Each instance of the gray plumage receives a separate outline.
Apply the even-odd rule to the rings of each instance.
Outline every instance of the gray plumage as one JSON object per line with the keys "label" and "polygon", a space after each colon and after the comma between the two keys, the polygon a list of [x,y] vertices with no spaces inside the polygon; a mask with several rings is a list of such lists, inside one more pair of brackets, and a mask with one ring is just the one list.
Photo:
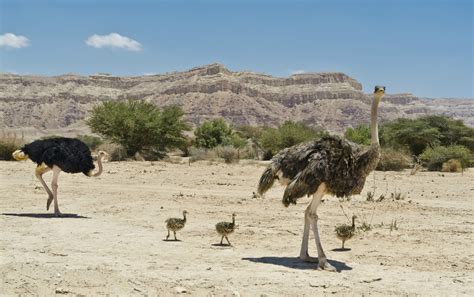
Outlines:
{"label": "gray plumage", "polygon": [[178,231],[184,228],[187,219],[186,218],[187,211],[185,209],[183,212],[183,219],[179,218],[169,218],[165,221],[168,232],[166,239],[167,241],[170,235],[170,231],[173,231],[174,235],[174,240],[177,240],[176,235],[176,231]]}
{"label": "gray plumage", "polygon": [[335,229],[336,234],[339,239],[342,240],[342,249],[344,249],[344,242],[352,238],[355,234],[355,223],[356,215],[352,216],[352,225],[349,225],[345,224],[337,226]]}
{"label": "gray plumage", "polygon": [[321,139],[297,145],[283,150],[272,158],[271,164],[262,175],[258,187],[259,194],[263,194],[272,186],[275,179],[285,178],[290,181],[285,190],[282,203],[286,206],[292,203],[296,205],[296,200],[305,195],[311,195],[315,193],[321,183],[326,183],[329,193],[339,197],[348,196],[361,193],[367,176],[377,165],[380,155],[379,145],[372,146],[369,150],[363,153],[352,143],[336,136],[326,136]]}
{"label": "gray plumage", "polygon": [[223,243],[223,239],[225,238],[230,246],[231,244],[227,236],[228,235],[234,232],[236,226],[235,223],[235,219],[236,215],[234,212],[232,215],[232,222],[220,222],[216,224],[216,230],[218,234],[222,236],[220,244],[222,245]]}

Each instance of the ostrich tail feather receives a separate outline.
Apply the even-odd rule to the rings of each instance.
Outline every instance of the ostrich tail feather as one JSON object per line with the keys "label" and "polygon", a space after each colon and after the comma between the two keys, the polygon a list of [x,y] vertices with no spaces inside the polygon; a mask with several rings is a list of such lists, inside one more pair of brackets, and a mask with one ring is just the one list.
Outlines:
{"label": "ostrich tail feather", "polygon": [[261,177],[259,182],[258,189],[258,194],[262,195],[272,187],[275,179],[275,175],[274,174],[271,166],[269,166],[264,172]]}

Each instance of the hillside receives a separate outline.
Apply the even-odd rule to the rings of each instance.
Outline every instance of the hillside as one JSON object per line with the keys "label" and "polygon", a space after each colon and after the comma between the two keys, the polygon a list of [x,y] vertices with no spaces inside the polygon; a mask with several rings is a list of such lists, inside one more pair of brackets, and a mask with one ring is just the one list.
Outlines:
{"label": "hillside", "polygon": [[[144,99],[153,102],[159,106],[178,105],[182,106],[189,121],[195,125],[205,120],[216,117],[223,117],[236,125],[276,125],[288,119],[296,120],[337,132],[343,131],[346,127],[368,122],[370,107],[370,94],[363,94],[361,84],[354,79],[342,73],[316,73],[300,74],[282,78],[250,72],[233,72],[218,64],[211,64],[186,71],[147,76],[129,77],[118,77],[105,74],[82,76],[71,74],[52,77],[30,76],[23,76],[11,74],[0,74],[0,130],[23,131],[27,134],[34,134],[43,132],[63,134],[88,131],[84,121],[93,105],[105,100]],[[474,100],[446,99],[421,99],[409,94],[395,94],[386,96],[380,106],[380,120],[385,121],[400,117],[414,117],[426,114],[447,114],[463,120],[469,125],[474,126]]]}

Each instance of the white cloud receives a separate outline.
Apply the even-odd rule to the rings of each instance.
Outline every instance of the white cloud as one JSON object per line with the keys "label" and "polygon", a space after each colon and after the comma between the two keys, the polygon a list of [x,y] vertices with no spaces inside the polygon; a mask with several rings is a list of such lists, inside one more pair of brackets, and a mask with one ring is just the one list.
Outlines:
{"label": "white cloud", "polygon": [[307,72],[304,70],[292,70],[290,71],[291,75],[302,74]]}
{"label": "white cloud", "polygon": [[142,48],[141,44],[135,40],[121,35],[117,33],[111,33],[107,35],[99,35],[95,34],[91,36],[86,40],[86,44],[93,47],[98,48],[108,47],[113,48],[120,48],[132,51],[140,51]]}
{"label": "white cloud", "polygon": [[16,35],[12,33],[6,33],[2,35],[0,35],[0,47],[4,47],[21,48],[29,46],[30,43],[28,39],[24,36]]}

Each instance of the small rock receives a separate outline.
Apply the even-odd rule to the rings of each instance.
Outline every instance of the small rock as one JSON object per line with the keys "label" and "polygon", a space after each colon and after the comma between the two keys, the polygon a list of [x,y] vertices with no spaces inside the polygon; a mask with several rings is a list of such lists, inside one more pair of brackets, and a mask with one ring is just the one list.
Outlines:
{"label": "small rock", "polygon": [[174,288],[176,293],[180,294],[183,293],[187,293],[187,289],[183,287],[177,286],[179,287],[176,287]]}
{"label": "small rock", "polygon": [[232,296],[239,297],[242,295],[237,291],[233,291]]}
{"label": "small rock", "polygon": [[61,288],[57,288],[55,291],[56,294],[66,294],[70,293],[70,292],[66,290]]}

